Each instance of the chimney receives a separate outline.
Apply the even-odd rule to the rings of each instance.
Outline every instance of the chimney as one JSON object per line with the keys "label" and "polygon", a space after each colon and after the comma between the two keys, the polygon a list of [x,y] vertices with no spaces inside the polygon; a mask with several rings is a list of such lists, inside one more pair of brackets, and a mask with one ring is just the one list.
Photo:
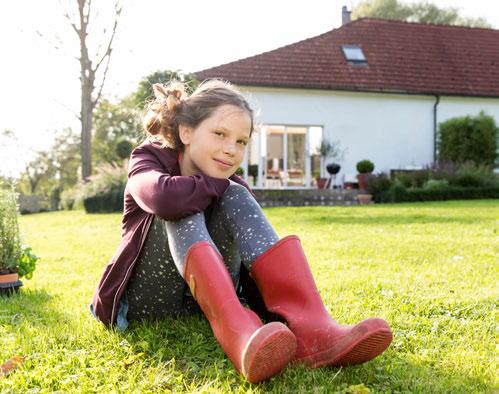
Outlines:
{"label": "chimney", "polygon": [[349,11],[347,10],[347,6],[343,6],[342,9],[342,26],[347,24],[351,21],[350,17],[351,11]]}

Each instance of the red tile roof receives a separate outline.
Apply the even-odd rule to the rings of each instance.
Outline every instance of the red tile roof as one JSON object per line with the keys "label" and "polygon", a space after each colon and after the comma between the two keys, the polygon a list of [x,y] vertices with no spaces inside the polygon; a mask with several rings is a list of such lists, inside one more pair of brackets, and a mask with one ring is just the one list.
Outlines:
{"label": "red tile roof", "polygon": [[[441,25],[434,25],[365,18],[352,22],[320,35],[264,53],[194,73],[200,80],[211,78],[222,78],[238,85],[341,90],[394,92],[417,94],[434,94],[499,97],[499,30]],[[340,45],[360,45],[367,59],[368,66],[351,65],[346,61]]]}

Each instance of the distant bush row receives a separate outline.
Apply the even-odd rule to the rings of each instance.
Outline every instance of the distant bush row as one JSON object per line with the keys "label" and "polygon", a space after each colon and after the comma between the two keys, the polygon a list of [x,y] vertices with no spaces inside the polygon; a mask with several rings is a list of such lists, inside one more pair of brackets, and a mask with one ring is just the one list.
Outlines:
{"label": "distant bush row", "polygon": [[431,165],[424,169],[413,171],[394,171],[390,175],[383,173],[368,176],[368,192],[373,195],[374,202],[401,202],[460,199],[499,198],[499,176],[492,171],[491,167],[484,165],[477,165],[473,162],[466,162],[461,165],[456,165],[449,162]]}
{"label": "distant bush row", "polygon": [[115,212],[122,211],[124,206],[124,194],[127,178],[127,171],[125,167],[112,164],[105,164],[97,168],[97,174],[90,177],[89,182],[82,183],[71,189],[64,191],[61,195],[61,208],[68,210],[84,207],[87,213],[106,212]]}

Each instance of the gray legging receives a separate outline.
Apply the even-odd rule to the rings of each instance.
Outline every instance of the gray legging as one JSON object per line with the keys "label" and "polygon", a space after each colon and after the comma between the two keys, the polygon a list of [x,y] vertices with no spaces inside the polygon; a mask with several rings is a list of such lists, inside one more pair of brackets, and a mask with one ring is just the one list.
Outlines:
{"label": "gray legging", "polygon": [[184,271],[184,259],[187,251],[195,242],[208,241],[219,251],[223,258],[236,289],[241,289],[240,279],[245,282],[244,287],[248,292],[243,295],[254,300],[259,308],[264,304],[259,300],[251,280],[247,274],[256,258],[279,240],[278,236],[264,215],[258,203],[244,186],[231,181],[229,186],[219,200],[212,208],[178,220],[168,221],[155,217],[143,248],[134,268],[126,290],[128,305],[127,320],[136,320],[199,313],[200,310],[182,276]]}

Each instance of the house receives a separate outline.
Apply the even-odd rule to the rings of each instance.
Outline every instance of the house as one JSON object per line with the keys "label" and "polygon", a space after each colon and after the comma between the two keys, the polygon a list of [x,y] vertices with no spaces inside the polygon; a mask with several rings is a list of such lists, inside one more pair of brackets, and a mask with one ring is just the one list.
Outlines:
{"label": "house", "polygon": [[335,180],[336,185],[355,176],[357,161],[368,159],[375,163],[375,172],[421,167],[434,161],[436,156],[436,131],[439,123],[455,116],[476,115],[482,110],[499,122],[499,30],[426,24],[365,18],[349,22],[332,31],[267,52],[194,73],[198,79],[222,78],[235,84],[248,94],[253,105],[258,110],[260,127],[253,136],[244,164],[245,176],[254,188],[315,188],[315,175],[327,176],[315,149],[323,137],[338,142],[345,152],[341,170]]}

